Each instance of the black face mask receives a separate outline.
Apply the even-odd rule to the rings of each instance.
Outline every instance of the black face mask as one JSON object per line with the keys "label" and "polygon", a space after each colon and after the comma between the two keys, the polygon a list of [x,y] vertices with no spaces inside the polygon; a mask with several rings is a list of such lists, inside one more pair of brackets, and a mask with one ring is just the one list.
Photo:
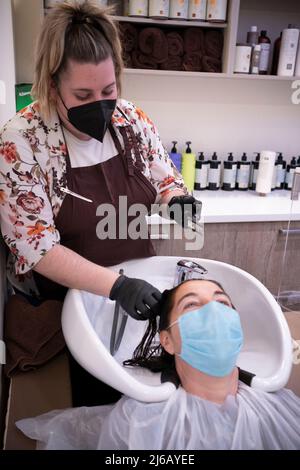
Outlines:
{"label": "black face mask", "polygon": [[105,134],[116,106],[116,100],[101,100],[73,107],[68,109],[61,97],[60,97],[64,106],[66,107],[69,122],[78,130],[83,133],[86,134],[102,143]]}

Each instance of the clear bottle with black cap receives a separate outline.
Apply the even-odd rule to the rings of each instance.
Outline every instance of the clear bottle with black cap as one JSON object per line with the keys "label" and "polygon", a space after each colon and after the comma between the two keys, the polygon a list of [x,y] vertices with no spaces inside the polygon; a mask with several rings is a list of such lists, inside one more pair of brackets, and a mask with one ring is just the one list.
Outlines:
{"label": "clear bottle with black cap", "polygon": [[276,173],[276,189],[282,190],[285,186],[286,165],[286,161],[283,160],[283,154],[281,153],[279,153],[278,157],[275,163]]}
{"label": "clear bottle with black cap", "polygon": [[286,190],[290,190],[292,189],[294,173],[297,166],[296,156],[291,159],[291,161],[287,166],[286,174],[285,179],[285,188]]}
{"label": "clear bottle with black cap", "polygon": [[196,161],[196,167],[195,182],[194,189],[198,191],[204,190],[207,189],[208,183],[208,172],[209,162],[205,161],[205,157],[203,152],[199,152],[199,155]]}
{"label": "clear bottle with black cap", "polygon": [[250,178],[249,188],[255,191],[256,189],[257,178],[259,169],[260,155],[260,153],[256,153],[256,156],[255,161],[253,161],[251,165]]}
{"label": "clear bottle with black cap", "polygon": [[172,141],[173,146],[169,155],[174,164],[179,172],[181,172],[182,159],[182,155],[181,154],[177,152],[177,148],[176,147],[177,141]]}
{"label": "clear bottle with black cap", "polygon": [[218,160],[218,157],[216,152],[214,152],[212,156],[212,158],[209,163],[208,174],[208,189],[214,191],[218,190],[220,189],[221,169],[221,161]]}
{"label": "clear bottle with black cap", "polygon": [[236,188],[237,190],[246,191],[249,189],[250,173],[250,161],[247,160],[247,154],[243,153],[241,160],[237,164],[237,173]]}
{"label": "clear bottle with black cap", "polygon": [[233,153],[232,152],[228,154],[228,160],[224,162],[223,180],[222,189],[226,191],[231,191],[235,190],[236,181],[237,169],[237,162],[234,161]]}

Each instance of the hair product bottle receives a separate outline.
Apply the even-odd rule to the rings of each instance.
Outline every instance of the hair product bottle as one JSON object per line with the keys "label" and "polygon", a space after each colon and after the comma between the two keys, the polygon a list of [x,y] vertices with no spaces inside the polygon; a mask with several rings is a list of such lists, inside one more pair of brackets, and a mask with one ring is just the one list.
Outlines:
{"label": "hair product bottle", "polygon": [[265,196],[271,192],[272,180],[274,169],[275,164],[276,152],[270,151],[262,151],[261,155],[258,174],[257,180],[256,189],[260,196]]}
{"label": "hair product bottle", "polygon": [[182,160],[182,156],[181,154],[177,152],[177,148],[176,147],[177,141],[172,141],[173,145],[173,146],[169,155],[174,164],[178,170],[180,173],[181,171]]}
{"label": "hair product bottle", "polygon": [[129,16],[143,17],[147,17],[148,15],[148,0],[129,0]]}
{"label": "hair product bottle", "polygon": [[251,61],[250,73],[253,74],[259,74],[260,61],[261,53],[261,46],[259,45],[255,45],[253,49]]}
{"label": "hair product bottle", "polygon": [[251,45],[253,47],[258,44],[258,41],[259,35],[257,26],[251,26],[251,28],[249,32],[248,30],[247,37],[247,44]]}
{"label": "hair product bottle", "polygon": [[297,167],[300,167],[300,157],[299,155],[297,162]]}
{"label": "hair product bottle", "polygon": [[278,66],[280,53],[281,42],[282,36],[282,31],[280,34],[280,37],[277,38],[274,44],[273,58],[271,72],[272,75],[277,75]]}
{"label": "hair product bottle", "polygon": [[279,60],[277,75],[282,76],[294,76],[295,67],[299,37],[299,29],[293,28],[290,24],[289,27],[283,30],[281,44]]}
{"label": "hair product bottle", "polygon": [[207,189],[208,183],[208,170],[209,162],[204,160],[206,159],[205,158],[203,152],[200,152],[197,160],[196,161],[195,183],[194,189],[197,190],[203,190]]}
{"label": "hair product bottle", "polygon": [[283,160],[283,156],[282,153],[279,153],[278,157],[275,164],[276,170],[276,189],[284,189],[285,182],[286,166],[286,161]]}
{"label": "hair product bottle", "polygon": [[290,190],[292,189],[294,173],[297,166],[296,158],[294,156],[291,161],[287,166],[286,174],[285,179],[285,188],[286,190]]}
{"label": "hair product bottle", "polygon": [[222,22],[226,21],[227,13],[227,0],[208,0],[207,5],[206,20],[210,22]]}
{"label": "hair product bottle", "polygon": [[252,53],[252,46],[245,44],[237,44],[236,47],[236,53],[235,60],[234,73],[243,73],[248,74],[250,70],[251,57]]}
{"label": "hair product bottle", "polygon": [[221,161],[218,160],[217,154],[215,151],[212,156],[212,158],[209,163],[208,174],[208,189],[213,191],[221,189],[220,188],[221,166]]}
{"label": "hair product bottle", "polygon": [[295,70],[295,76],[300,77],[300,39],[299,41],[298,52],[297,54]]}
{"label": "hair product bottle", "polygon": [[189,0],[188,15],[188,19],[191,20],[204,20],[204,22],[206,18],[207,0]]}
{"label": "hair product bottle", "polygon": [[250,176],[250,186],[249,184],[250,189],[255,191],[256,189],[257,178],[258,174],[260,158],[260,153],[256,153],[256,156],[255,161],[252,162]]}
{"label": "hair product bottle", "polygon": [[189,140],[187,143],[186,141],[187,147],[186,151],[182,156],[182,176],[184,180],[186,186],[191,193],[194,190],[195,176],[195,170],[196,156],[192,151],[190,147],[191,143]]}
{"label": "hair product bottle", "polygon": [[233,191],[235,188],[236,183],[237,167],[237,162],[234,162],[234,160],[233,153],[229,153],[228,160],[224,162],[223,180],[222,189],[226,191]]}
{"label": "hair product bottle", "polygon": [[260,57],[259,70],[259,74],[264,75],[268,74],[270,57],[271,45],[271,41],[267,36],[267,31],[263,30],[262,30],[258,40],[259,44],[261,47]]}
{"label": "hair product bottle", "polygon": [[237,163],[237,170],[236,189],[239,190],[245,191],[249,189],[250,174],[250,163],[251,162],[247,161],[247,157],[246,153],[243,153],[243,155],[241,159],[242,160]]}
{"label": "hair product bottle", "polygon": [[149,17],[154,18],[163,19],[167,19],[169,16],[169,0],[149,0]]}
{"label": "hair product bottle", "polygon": [[188,16],[188,0],[170,0],[170,10],[169,17],[172,19],[181,19],[186,20]]}

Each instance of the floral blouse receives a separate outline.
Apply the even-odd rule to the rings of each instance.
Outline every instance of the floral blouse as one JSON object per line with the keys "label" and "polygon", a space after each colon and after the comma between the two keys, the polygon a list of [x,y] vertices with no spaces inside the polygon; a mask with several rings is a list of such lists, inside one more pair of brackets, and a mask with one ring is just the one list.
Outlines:
{"label": "floral blouse", "polygon": [[[55,220],[66,194],[59,189],[66,186],[66,146],[58,115],[54,111],[47,122],[43,120],[39,111],[39,104],[35,102],[17,113],[4,127],[0,133],[0,217],[2,235],[10,250],[8,261],[8,277],[13,286],[26,293],[37,294],[31,270],[52,247],[60,242],[60,235],[55,226]],[[155,126],[142,110],[127,101],[119,99],[112,119],[112,123],[119,139],[123,143],[118,127],[131,125],[137,137],[144,166],[142,171],[157,191],[157,203],[169,191],[180,189],[187,193],[182,177],[173,164],[163,146]]]}

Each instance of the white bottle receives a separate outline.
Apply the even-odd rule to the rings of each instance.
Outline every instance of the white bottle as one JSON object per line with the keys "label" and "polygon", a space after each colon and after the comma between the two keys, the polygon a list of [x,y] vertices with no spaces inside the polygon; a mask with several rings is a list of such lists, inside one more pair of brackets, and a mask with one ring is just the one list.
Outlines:
{"label": "white bottle", "polygon": [[206,18],[207,0],[189,0],[188,17],[189,20],[205,20]]}
{"label": "white bottle", "polygon": [[260,67],[261,49],[261,45],[255,45],[252,54],[251,64],[251,68],[250,70],[251,74],[259,74]]}
{"label": "white bottle", "polygon": [[129,16],[146,17],[147,17],[148,13],[148,0],[129,0]]}
{"label": "white bottle", "polygon": [[299,37],[299,29],[293,28],[288,28],[283,30],[281,42],[279,61],[277,73],[278,76],[293,76],[295,71],[295,66],[296,62],[297,52]]}
{"label": "white bottle", "polygon": [[188,0],[170,0],[170,10],[169,17],[172,19],[177,19],[182,20],[180,19],[186,20],[188,16]]}
{"label": "white bottle", "polygon": [[262,196],[266,196],[265,195],[271,192],[273,175],[275,164],[276,152],[270,151],[262,151],[261,154],[259,167],[256,187],[256,191]]}
{"label": "white bottle", "polygon": [[166,20],[169,16],[169,0],[149,0],[149,17],[154,18],[166,18]]}
{"label": "white bottle", "polygon": [[298,50],[297,57],[296,61],[295,74],[296,77],[300,77],[300,40],[299,38]]}
{"label": "white bottle", "polygon": [[208,0],[207,5],[207,10],[206,17],[207,21],[214,22],[222,22],[226,21],[227,13],[227,0]]}

